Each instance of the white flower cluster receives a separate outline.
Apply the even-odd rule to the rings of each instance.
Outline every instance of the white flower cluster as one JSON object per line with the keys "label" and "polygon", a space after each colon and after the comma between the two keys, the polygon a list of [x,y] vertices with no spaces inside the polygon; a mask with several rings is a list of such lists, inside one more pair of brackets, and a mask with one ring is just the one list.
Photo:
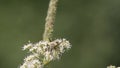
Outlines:
{"label": "white flower cluster", "polygon": [[106,67],[108,68],[120,68],[120,67],[112,66],[113,65]]}
{"label": "white flower cluster", "polygon": [[24,63],[23,64],[20,68],[43,68],[44,65],[53,60],[58,59],[61,57],[62,53],[66,52],[65,51],[70,49],[71,48],[71,44],[65,39],[57,39],[51,42],[45,41],[41,41],[35,44],[30,43],[24,46],[23,49],[24,50],[30,50],[28,51],[32,54],[30,55],[24,59]]}

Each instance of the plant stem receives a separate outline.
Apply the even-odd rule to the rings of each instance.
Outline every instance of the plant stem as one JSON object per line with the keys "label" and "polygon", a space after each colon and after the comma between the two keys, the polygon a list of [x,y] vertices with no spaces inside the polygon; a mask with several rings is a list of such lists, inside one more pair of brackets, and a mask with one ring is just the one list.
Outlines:
{"label": "plant stem", "polygon": [[55,19],[57,6],[58,0],[50,0],[49,6],[46,19],[45,28],[43,36],[43,40],[45,41],[49,41],[52,40],[52,36],[54,23]]}

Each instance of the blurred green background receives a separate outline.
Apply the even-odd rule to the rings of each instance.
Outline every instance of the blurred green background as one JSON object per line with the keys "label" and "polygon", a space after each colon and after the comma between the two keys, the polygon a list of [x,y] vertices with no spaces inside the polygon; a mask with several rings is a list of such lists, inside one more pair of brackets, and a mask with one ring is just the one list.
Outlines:
{"label": "blurred green background", "polygon": [[[120,0],[60,0],[59,2],[55,25],[54,30],[55,28],[54,34],[54,38],[61,38],[65,37],[65,38],[69,39],[72,45],[72,49],[62,56],[61,60],[55,61],[54,62],[50,64],[51,68],[107,68],[105,67],[112,64],[113,65],[120,66]],[[27,54],[27,52],[23,51],[22,50],[22,46],[28,42],[29,40],[34,43],[37,42],[42,39],[42,34],[43,34],[46,14],[48,8],[49,0],[0,0],[0,68],[15,68],[19,67],[19,65],[23,63],[23,59]]]}

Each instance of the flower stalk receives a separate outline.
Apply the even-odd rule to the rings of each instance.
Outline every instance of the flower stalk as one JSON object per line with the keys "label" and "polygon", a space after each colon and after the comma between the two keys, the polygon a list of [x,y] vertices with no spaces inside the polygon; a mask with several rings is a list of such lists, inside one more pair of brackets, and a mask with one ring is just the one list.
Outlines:
{"label": "flower stalk", "polygon": [[25,45],[24,44],[23,50],[28,50],[30,54],[31,55],[29,55],[24,59],[24,63],[19,67],[22,68],[43,68],[49,63],[54,60],[59,59],[65,51],[69,50],[71,47],[71,45],[69,41],[63,38],[64,39],[60,39],[52,40],[53,29],[56,13],[58,0],[50,0],[50,2],[48,10],[46,19],[45,28],[43,35],[43,40],[40,41],[36,43],[29,43]]}
{"label": "flower stalk", "polygon": [[49,6],[47,14],[45,26],[45,30],[43,36],[43,40],[48,41],[52,40],[53,27],[54,25],[56,13],[57,8],[58,0],[50,0]]}

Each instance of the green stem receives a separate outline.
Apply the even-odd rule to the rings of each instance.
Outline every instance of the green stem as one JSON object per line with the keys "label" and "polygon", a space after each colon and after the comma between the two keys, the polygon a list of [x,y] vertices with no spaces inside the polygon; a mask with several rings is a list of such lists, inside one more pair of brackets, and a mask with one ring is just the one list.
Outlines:
{"label": "green stem", "polygon": [[50,0],[49,6],[46,19],[45,28],[43,36],[43,40],[45,41],[49,41],[52,40],[52,36],[54,23],[55,19],[57,6],[58,0]]}

